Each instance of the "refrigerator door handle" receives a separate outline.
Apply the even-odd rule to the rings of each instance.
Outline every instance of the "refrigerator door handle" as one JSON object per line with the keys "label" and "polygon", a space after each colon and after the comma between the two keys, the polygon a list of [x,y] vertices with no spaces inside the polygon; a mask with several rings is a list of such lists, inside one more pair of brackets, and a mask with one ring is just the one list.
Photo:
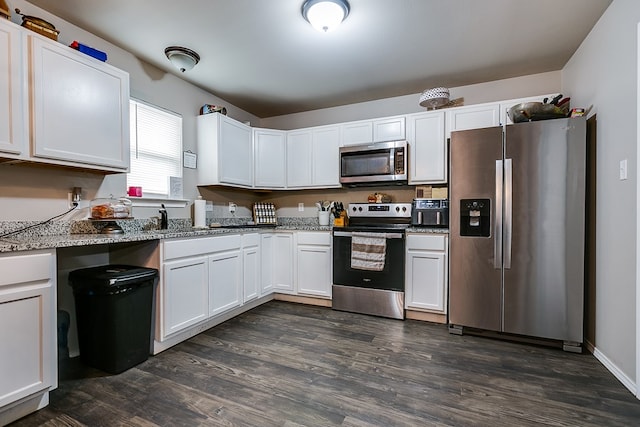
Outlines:
{"label": "refrigerator door handle", "polygon": [[495,209],[494,236],[494,269],[502,269],[502,240],[503,242],[502,233],[503,211],[503,160],[496,160],[495,179],[495,196],[496,204]]}
{"label": "refrigerator door handle", "polygon": [[512,227],[513,223],[512,218],[512,206],[513,190],[512,186],[513,182],[513,178],[512,159],[505,159],[505,172],[504,205],[504,268],[511,269],[512,242]]}

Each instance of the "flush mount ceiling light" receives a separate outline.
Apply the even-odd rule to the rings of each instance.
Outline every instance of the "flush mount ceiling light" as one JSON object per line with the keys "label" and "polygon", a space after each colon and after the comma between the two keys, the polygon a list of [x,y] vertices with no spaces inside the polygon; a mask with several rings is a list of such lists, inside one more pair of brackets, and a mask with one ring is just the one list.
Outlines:
{"label": "flush mount ceiling light", "polygon": [[176,46],[170,46],[165,49],[165,54],[175,67],[176,66],[181,72],[185,72],[186,70],[190,70],[200,61],[200,56],[194,51],[190,49],[184,47]]}
{"label": "flush mount ceiling light", "polygon": [[345,0],[306,0],[302,6],[302,15],[313,27],[322,32],[327,32],[334,29],[348,16],[350,9],[349,3]]}

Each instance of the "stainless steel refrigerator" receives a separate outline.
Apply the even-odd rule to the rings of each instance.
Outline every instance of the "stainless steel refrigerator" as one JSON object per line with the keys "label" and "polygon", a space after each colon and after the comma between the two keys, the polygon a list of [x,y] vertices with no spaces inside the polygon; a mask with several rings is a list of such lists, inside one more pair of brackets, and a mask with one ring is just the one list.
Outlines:
{"label": "stainless steel refrigerator", "polygon": [[452,132],[450,144],[450,283],[449,320],[451,333],[461,333],[465,327],[488,331],[561,341],[566,351],[581,351],[583,332],[586,148],[586,125],[584,117],[521,123],[500,127]]}

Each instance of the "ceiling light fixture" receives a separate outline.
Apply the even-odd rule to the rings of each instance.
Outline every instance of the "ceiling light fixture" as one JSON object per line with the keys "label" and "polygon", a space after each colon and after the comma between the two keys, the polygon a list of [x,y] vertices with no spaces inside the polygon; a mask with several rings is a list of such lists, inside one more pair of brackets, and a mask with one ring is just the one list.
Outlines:
{"label": "ceiling light fixture", "polygon": [[350,9],[349,3],[345,0],[306,0],[302,6],[302,15],[313,27],[322,32],[328,32],[333,30],[348,16]]}
{"label": "ceiling light fixture", "polygon": [[185,72],[187,70],[191,70],[200,60],[200,56],[194,51],[190,49],[184,47],[176,46],[170,46],[165,49],[165,54],[172,64],[178,68],[181,72]]}

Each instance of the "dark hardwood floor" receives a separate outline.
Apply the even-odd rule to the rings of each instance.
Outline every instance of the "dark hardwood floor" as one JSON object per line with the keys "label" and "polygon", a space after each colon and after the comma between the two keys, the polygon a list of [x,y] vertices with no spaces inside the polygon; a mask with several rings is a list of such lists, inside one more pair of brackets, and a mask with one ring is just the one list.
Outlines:
{"label": "dark hardwood floor", "polygon": [[327,308],[272,301],[180,344],[119,375],[106,375],[92,369],[62,369],[60,387],[51,394],[49,407],[16,422],[14,426],[219,426],[423,426],[427,425],[480,426],[640,426],[640,402],[591,355],[566,353],[556,349],[495,340],[483,337],[450,335],[446,326],[408,320],[401,321],[334,311]]}

